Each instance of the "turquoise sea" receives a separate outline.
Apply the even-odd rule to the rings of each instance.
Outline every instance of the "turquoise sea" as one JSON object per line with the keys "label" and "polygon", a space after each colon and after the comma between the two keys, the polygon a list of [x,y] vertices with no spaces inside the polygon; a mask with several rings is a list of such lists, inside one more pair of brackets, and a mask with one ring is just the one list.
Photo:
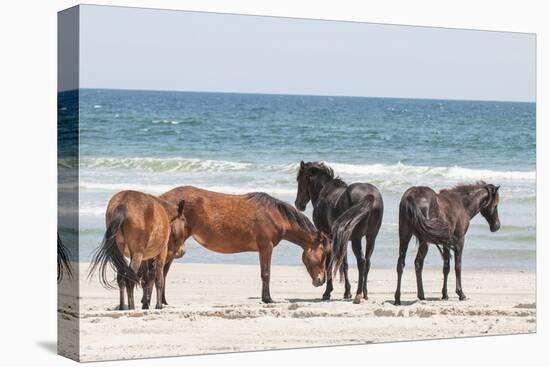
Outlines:
{"label": "turquoise sea", "polygon": [[[384,221],[372,259],[373,267],[394,267],[397,259],[397,212],[400,196],[411,185],[426,185],[438,189],[479,180],[501,185],[501,202],[499,209],[502,226],[499,232],[491,233],[482,216],[475,217],[465,241],[464,268],[531,270],[535,267],[536,184],[535,160],[536,128],[534,103],[493,102],[346,97],[206,93],[82,89],[59,94],[60,114],[68,110],[74,93],[78,93],[80,146],[79,199],[79,219],[80,251],[72,250],[82,262],[89,260],[91,251],[100,243],[104,229],[104,212],[109,198],[119,190],[132,189],[159,194],[179,185],[195,185],[207,189],[229,193],[262,191],[293,204],[296,193],[296,174],[299,161],[325,161],[345,182],[363,181],[373,183],[381,190],[385,203]],[[208,252],[190,238],[188,251],[181,262],[238,263],[258,263],[257,253],[225,255]],[[274,264],[301,265],[300,248],[283,241],[274,252]],[[441,267],[438,251],[432,249],[426,261],[428,267]],[[408,265],[412,263],[416,247],[411,243]],[[305,213],[311,218],[311,205]],[[355,263],[349,250],[350,264]]]}

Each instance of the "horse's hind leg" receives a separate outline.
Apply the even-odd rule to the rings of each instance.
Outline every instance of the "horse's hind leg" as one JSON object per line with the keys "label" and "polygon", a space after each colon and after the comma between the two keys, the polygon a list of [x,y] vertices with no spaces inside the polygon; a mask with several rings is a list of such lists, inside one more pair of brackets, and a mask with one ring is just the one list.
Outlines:
{"label": "horse's hind leg", "polygon": [[443,278],[442,299],[444,300],[449,300],[447,287],[448,275],[450,271],[450,252],[449,248],[445,246],[442,250],[443,264],[443,272],[444,280]]}
{"label": "horse's hind leg", "polygon": [[325,300],[330,300],[331,296],[331,292],[333,291],[332,270],[330,266],[331,264],[331,253],[327,254],[326,263],[326,269],[327,269],[326,273],[327,279],[326,284],[326,288],[324,294],[322,295],[322,299]]}
{"label": "horse's hind leg", "polygon": [[373,251],[375,247],[375,242],[378,231],[375,234],[366,236],[366,248],[365,259],[364,274],[363,291],[363,295],[364,299],[368,299],[367,283],[368,279],[368,275],[370,270],[371,264],[371,258]]}
{"label": "horse's hind leg", "polygon": [[130,268],[133,272],[133,275],[128,275],[126,281],[126,287],[128,295],[128,309],[135,309],[134,299],[134,295],[133,293],[136,282],[135,280],[130,278],[130,276],[134,275],[134,276],[138,274],[138,271],[141,265],[143,254],[141,253],[136,253],[132,255],[130,264]]}
{"label": "horse's hind leg", "polygon": [[357,304],[360,303],[361,297],[364,287],[364,260],[362,248],[360,239],[352,239],[352,249],[357,261],[357,264],[359,276],[357,290],[356,295],[353,302]]}
{"label": "horse's hind leg", "polygon": [[405,264],[405,260],[406,254],[410,240],[412,236],[412,233],[409,228],[407,223],[403,223],[400,219],[399,228],[400,245],[399,250],[399,256],[396,269],[398,278],[397,281],[397,286],[395,294],[395,305],[401,305],[401,283],[402,275]]}
{"label": "horse's hind leg", "polygon": [[119,296],[119,310],[126,310],[128,309],[125,303],[125,298],[126,284],[124,276],[120,274],[117,274],[117,281],[119,288],[120,295]]}
{"label": "horse's hind leg", "polygon": [[350,299],[351,297],[351,285],[349,280],[348,271],[349,267],[348,264],[347,255],[343,260],[343,265],[342,263],[344,278],[345,290],[343,298],[346,299]]}
{"label": "horse's hind leg", "polygon": [[417,287],[417,297],[421,300],[425,300],[422,278],[422,272],[425,258],[427,254],[428,250],[428,244],[424,241],[420,241],[419,247],[417,255],[415,261],[415,267]]}

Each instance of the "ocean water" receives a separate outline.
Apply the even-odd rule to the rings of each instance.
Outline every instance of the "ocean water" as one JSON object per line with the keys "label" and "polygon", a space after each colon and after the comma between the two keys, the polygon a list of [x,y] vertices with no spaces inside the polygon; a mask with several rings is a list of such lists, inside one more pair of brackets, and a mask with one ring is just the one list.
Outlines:
{"label": "ocean water", "polygon": [[[79,90],[80,136],[80,243],[79,260],[88,261],[91,251],[100,243],[104,230],[104,213],[109,198],[119,190],[132,189],[159,194],[179,185],[193,185],[212,190],[230,193],[262,191],[293,204],[296,194],[296,175],[299,161],[324,161],[346,182],[364,181],[374,184],[381,190],[385,203],[384,220],[372,259],[373,267],[395,267],[398,252],[397,217],[399,199],[407,188],[414,185],[427,185],[437,190],[457,184],[482,180],[502,186],[499,210],[502,226],[499,232],[492,234],[481,215],[473,219],[466,240],[464,258],[464,268],[534,270],[535,264],[536,187],[535,158],[535,103],[523,103],[312,96],[105,90]],[[258,264],[258,255],[254,253],[223,255],[210,252],[190,239],[187,253],[181,262],[239,263]],[[301,265],[300,247],[284,241],[274,251],[273,264]],[[426,261],[426,267],[442,267],[438,251],[432,247]],[[413,263],[416,247],[414,239],[409,246],[408,266]],[[348,254],[351,266],[356,264],[350,249]],[[311,218],[311,204],[305,213]],[[66,108],[61,97],[59,107]]]}

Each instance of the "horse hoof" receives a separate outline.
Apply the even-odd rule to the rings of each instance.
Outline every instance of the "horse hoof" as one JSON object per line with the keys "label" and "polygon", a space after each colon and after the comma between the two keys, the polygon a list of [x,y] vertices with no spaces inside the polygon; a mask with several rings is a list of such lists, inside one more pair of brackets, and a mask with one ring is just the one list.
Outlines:
{"label": "horse hoof", "polygon": [[149,305],[142,305],[142,309],[145,310],[149,309]]}
{"label": "horse hoof", "polygon": [[446,300],[445,301],[449,299],[449,297],[448,296],[444,296],[443,295],[442,300]]}
{"label": "horse hoof", "polygon": [[119,305],[118,310],[125,311],[123,310],[128,310],[128,307],[125,305],[121,306],[120,307]]}
{"label": "horse hoof", "polygon": [[463,301],[467,299],[468,298],[464,295],[460,295],[459,298],[460,301]]}
{"label": "horse hoof", "polygon": [[356,296],[353,301],[353,304],[360,304],[361,302],[361,296]]}
{"label": "horse hoof", "polygon": [[162,309],[163,308],[162,304],[161,305],[157,305],[156,304],[155,309]]}
{"label": "horse hoof", "polygon": [[345,299],[351,299],[352,297],[351,293],[345,293],[343,297]]}
{"label": "horse hoof", "polygon": [[394,305],[396,306],[400,306],[401,305],[401,301],[399,300],[395,300]]}
{"label": "horse hoof", "polygon": [[270,298],[262,298],[262,302],[267,304],[272,303],[274,303],[274,301]]}
{"label": "horse hoof", "polygon": [[322,296],[322,300],[326,300],[324,301],[330,300],[331,296],[330,294],[323,294]]}

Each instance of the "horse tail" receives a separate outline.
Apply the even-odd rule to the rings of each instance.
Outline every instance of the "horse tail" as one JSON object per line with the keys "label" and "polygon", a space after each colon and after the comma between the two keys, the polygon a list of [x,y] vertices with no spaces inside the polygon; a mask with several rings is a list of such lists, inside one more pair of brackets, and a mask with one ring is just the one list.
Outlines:
{"label": "horse tail", "polygon": [[139,281],[138,277],[130,267],[123,254],[119,249],[116,242],[116,235],[127,218],[128,212],[126,205],[120,204],[113,210],[113,214],[110,222],[107,227],[104,237],[99,247],[94,251],[88,278],[92,276],[97,269],[99,269],[100,277],[100,283],[106,288],[114,288],[107,279],[107,267],[108,265],[118,273],[128,279],[135,282]]}
{"label": "horse tail", "polygon": [[57,237],[57,282],[59,283],[63,278],[65,271],[69,277],[69,278],[73,278],[72,268],[69,261],[69,251],[67,247],[63,244],[58,232]]}
{"label": "horse tail", "polygon": [[417,236],[428,242],[439,245],[446,245],[450,244],[450,228],[445,222],[438,218],[434,218],[430,219],[426,218],[420,209],[416,204],[413,197],[408,196],[406,200],[401,203],[400,208],[400,217],[404,214],[412,225],[413,233]]}
{"label": "horse tail", "polygon": [[347,256],[347,244],[351,237],[353,232],[358,224],[370,216],[372,209],[374,200],[374,196],[369,194],[359,202],[349,208],[337,218],[332,227],[332,258],[329,267],[334,273],[340,272],[341,277],[343,276],[344,270],[342,266],[345,256]]}

